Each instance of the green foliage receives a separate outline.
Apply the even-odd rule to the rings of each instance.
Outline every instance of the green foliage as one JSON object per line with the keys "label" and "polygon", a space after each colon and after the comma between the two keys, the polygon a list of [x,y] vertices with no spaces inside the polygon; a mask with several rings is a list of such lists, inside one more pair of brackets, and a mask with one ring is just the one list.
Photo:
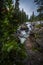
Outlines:
{"label": "green foliage", "polygon": [[35,26],[35,27],[41,29],[39,28],[43,27],[43,24],[38,24],[36,25]]}
{"label": "green foliage", "polygon": [[[8,65],[6,64],[10,65],[9,64],[13,65],[15,62],[16,65],[20,64],[22,64],[22,62],[27,56],[27,55],[24,49],[21,48],[17,42],[13,40],[11,43],[11,41],[6,43],[2,46],[2,48],[1,52],[2,50],[1,55],[2,53],[1,58],[1,65],[3,64],[4,65]],[[13,58],[13,62],[12,60]],[[22,46],[23,48],[23,45]],[[2,59],[3,59],[3,60],[2,61]],[[6,60],[5,61],[5,59],[6,59]],[[18,60],[19,60],[19,61],[18,62]],[[3,62],[3,63],[2,64],[2,62]],[[17,63],[18,63],[19,64],[17,64]]]}
{"label": "green foliage", "polygon": [[31,21],[29,22],[35,22],[36,20],[36,15],[35,17],[34,13],[33,11],[32,15],[31,15],[29,20]]}
{"label": "green foliage", "polygon": [[37,4],[35,5],[38,5],[37,12],[39,12],[39,13],[38,17],[40,21],[43,20],[43,0],[35,0],[33,1]]}
{"label": "green foliage", "polygon": [[34,27],[38,28],[41,28],[41,25],[39,24]]}
{"label": "green foliage", "polygon": [[[14,8],[14,6],[12,5],[13,2],[12,2],[12,0],[2,0],[0,1],[0,14],[2,15],[0,16],[0,65],[14,65],[15,64],[18,65],[18,64],[22,64],[22,60],[24,60],[26,57],[27,55],[25,51],[24,45],[21,45],[20,42],[18,43],[18,39],[14,33],[17,31],[18,25],[19,23],[21,23],[21,19],[20,18],[21,16],[20,15],[22,15],[22,14],[20,10],[17,10],[17,8]],[[19,9],[19,5],[18,4],[19,3],[19,0],[16,1],[16,4],[15,7],[18,7],[18,9]],[[21,14],[19,15],[19,14]],[[18,61],[18,60],[20,60]],[[24,14],[24,13],[23,14]],[[24,17],[25,17],[25,16]],[[24,18],[25,19],[25,18]],[[15,36],[14,36],[15,35]]]}
{"label": "green foliage", "polygon": [[13,41],[9,41],[3,45],[2,50],[5,51],[10,52],[11,49],[13,49],[17,50],[18,49],[18,45],[17,42]]}
{"label": "green foliage", "polygon": [[29,21],[28,20],[28,14],[27,16],[23,9],[22,8],[21,15],[21,23]]}

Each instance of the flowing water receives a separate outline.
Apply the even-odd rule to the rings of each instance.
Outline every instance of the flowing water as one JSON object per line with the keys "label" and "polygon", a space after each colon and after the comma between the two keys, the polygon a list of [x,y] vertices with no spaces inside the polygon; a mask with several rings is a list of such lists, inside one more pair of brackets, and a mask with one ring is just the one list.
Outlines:
{"label": "flowing water", "polygon": [[21,25],[18,30],[20,31],[19,35],[19,39],[22,45],[29,36],[30,34],[30,32],[32,29],[31,23],[26,23],[27,28],[28,26],[28,31],[24,30],[20,30]]}

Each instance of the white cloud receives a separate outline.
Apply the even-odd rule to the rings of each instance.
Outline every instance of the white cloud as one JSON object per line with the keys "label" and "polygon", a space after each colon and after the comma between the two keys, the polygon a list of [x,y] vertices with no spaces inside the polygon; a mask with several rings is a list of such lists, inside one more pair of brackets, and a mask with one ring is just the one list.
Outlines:
{"label": "white cloud", "polygon": [[24,9],[25,13],[26,11],[26,14],[30,15],[28,16],[30,17],[32,13],[31,8],[26,6],[25,4],[20,4],[20,10]]}

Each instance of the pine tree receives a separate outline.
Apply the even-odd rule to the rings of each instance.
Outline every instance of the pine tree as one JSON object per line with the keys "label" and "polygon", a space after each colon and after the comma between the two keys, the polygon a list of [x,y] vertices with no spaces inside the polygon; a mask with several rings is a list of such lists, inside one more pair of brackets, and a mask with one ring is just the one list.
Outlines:
{"label": "pine tree", "polygon": [[35,5],[39,5],[38,6],[37,12],[39,12],[39,15],[38,15],[40,22],[43,18],[43,0],[35,0],[33,1],[37,4]]}
{"label": "pine tree", "polygon": [[34,11],[30,17],[30,21],[33,22],[35,21],[35,18]]}
{"label": "pine tree", "polygon": [[16,0],[15,4],[15,8],[18,12],[19,8],[19,0]]}
{"label": "pine tree", "polygon": [[[0,12],[1,16],[0,17],[0,65],[14,65],[14,64],[18,65],[22,65],[23,64],[21,59],[24,59],[26,55],[25,51],[24,50],[22,45],[20,45],[20,41],[18,44],[18,37],[17,39],[16,34],[14,34],[17,26],[19,24],[14,20],[18,20],[18,18],[17,14],[14,18],[15,13],[18,13],[16,12],[15,11],[15,10],[13,6],[12,5],[12,0],[0,0],[0,10],[1,8]],[[15,21],[17,25],[15,26]],[[17,16],[17,18],[15,17]],[[7,12],[6,13],[6,11],[7,11]],[[5,16],[4,17],[4,15],[5,15]],[[19,60],[19,61],[18,62],[18,60]]]}

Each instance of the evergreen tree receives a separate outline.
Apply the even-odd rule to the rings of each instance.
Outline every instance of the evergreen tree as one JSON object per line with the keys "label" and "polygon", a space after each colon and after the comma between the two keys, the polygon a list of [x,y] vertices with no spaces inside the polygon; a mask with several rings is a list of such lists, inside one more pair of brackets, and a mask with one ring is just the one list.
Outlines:
{"label": "evergreen tree", "polygon": [[[18,24],[15,20],[18,20],[18,15],[16,19],[16,15],[14,18],[15,12],[15,10],[12,4],[12,0],[0,0],[0,10],[1,8],[0,12],[1,16],[0,17],[0,65],[14,65],[14,64],[18,65],[22,64],[20,65],[24,64],[21,62],[25,59],[26,55],[23,45],[20,44],[20,41],[18,44],[18,39],[14,33],[15,33],[16,27]],[[15,27],[15,21],[17,25]],[[17,12],[16,11],[16,13],[17,13]],[[19,60],[19,61],[18,62],[18,60]]]}
{"label": "evergreen tree", "polygon": [[22,8],[21,15],[21,23],[29,21],[28,20],[28,16],[24,11]]}
{"label": "evergreen tree", "polygon": [[19,8],[19,0],[16,0],[15,4],[15,8],[18,12]]}
{"label": "evergreen tree", "polygon": [[19,21],[19,10],[20,12],[19,7],[19,0],[15,0],[15,6],[13,15],[12,20],[13,18],[13,24],[15,24],[15,27],[18,27]]}
{"label": "evergreen tree", "polygon": [[38,15],[40,22],[43,18],[43,0],[35,0],[33,1],[37,4],[35,5],[39,5],[38,6],[37,12],[39,12],[39,15]]}
{"label": "evergreen tree", "polygon": [[35,21],[35,18],[34,11],[30,17],[30,21],[33,22]]}

